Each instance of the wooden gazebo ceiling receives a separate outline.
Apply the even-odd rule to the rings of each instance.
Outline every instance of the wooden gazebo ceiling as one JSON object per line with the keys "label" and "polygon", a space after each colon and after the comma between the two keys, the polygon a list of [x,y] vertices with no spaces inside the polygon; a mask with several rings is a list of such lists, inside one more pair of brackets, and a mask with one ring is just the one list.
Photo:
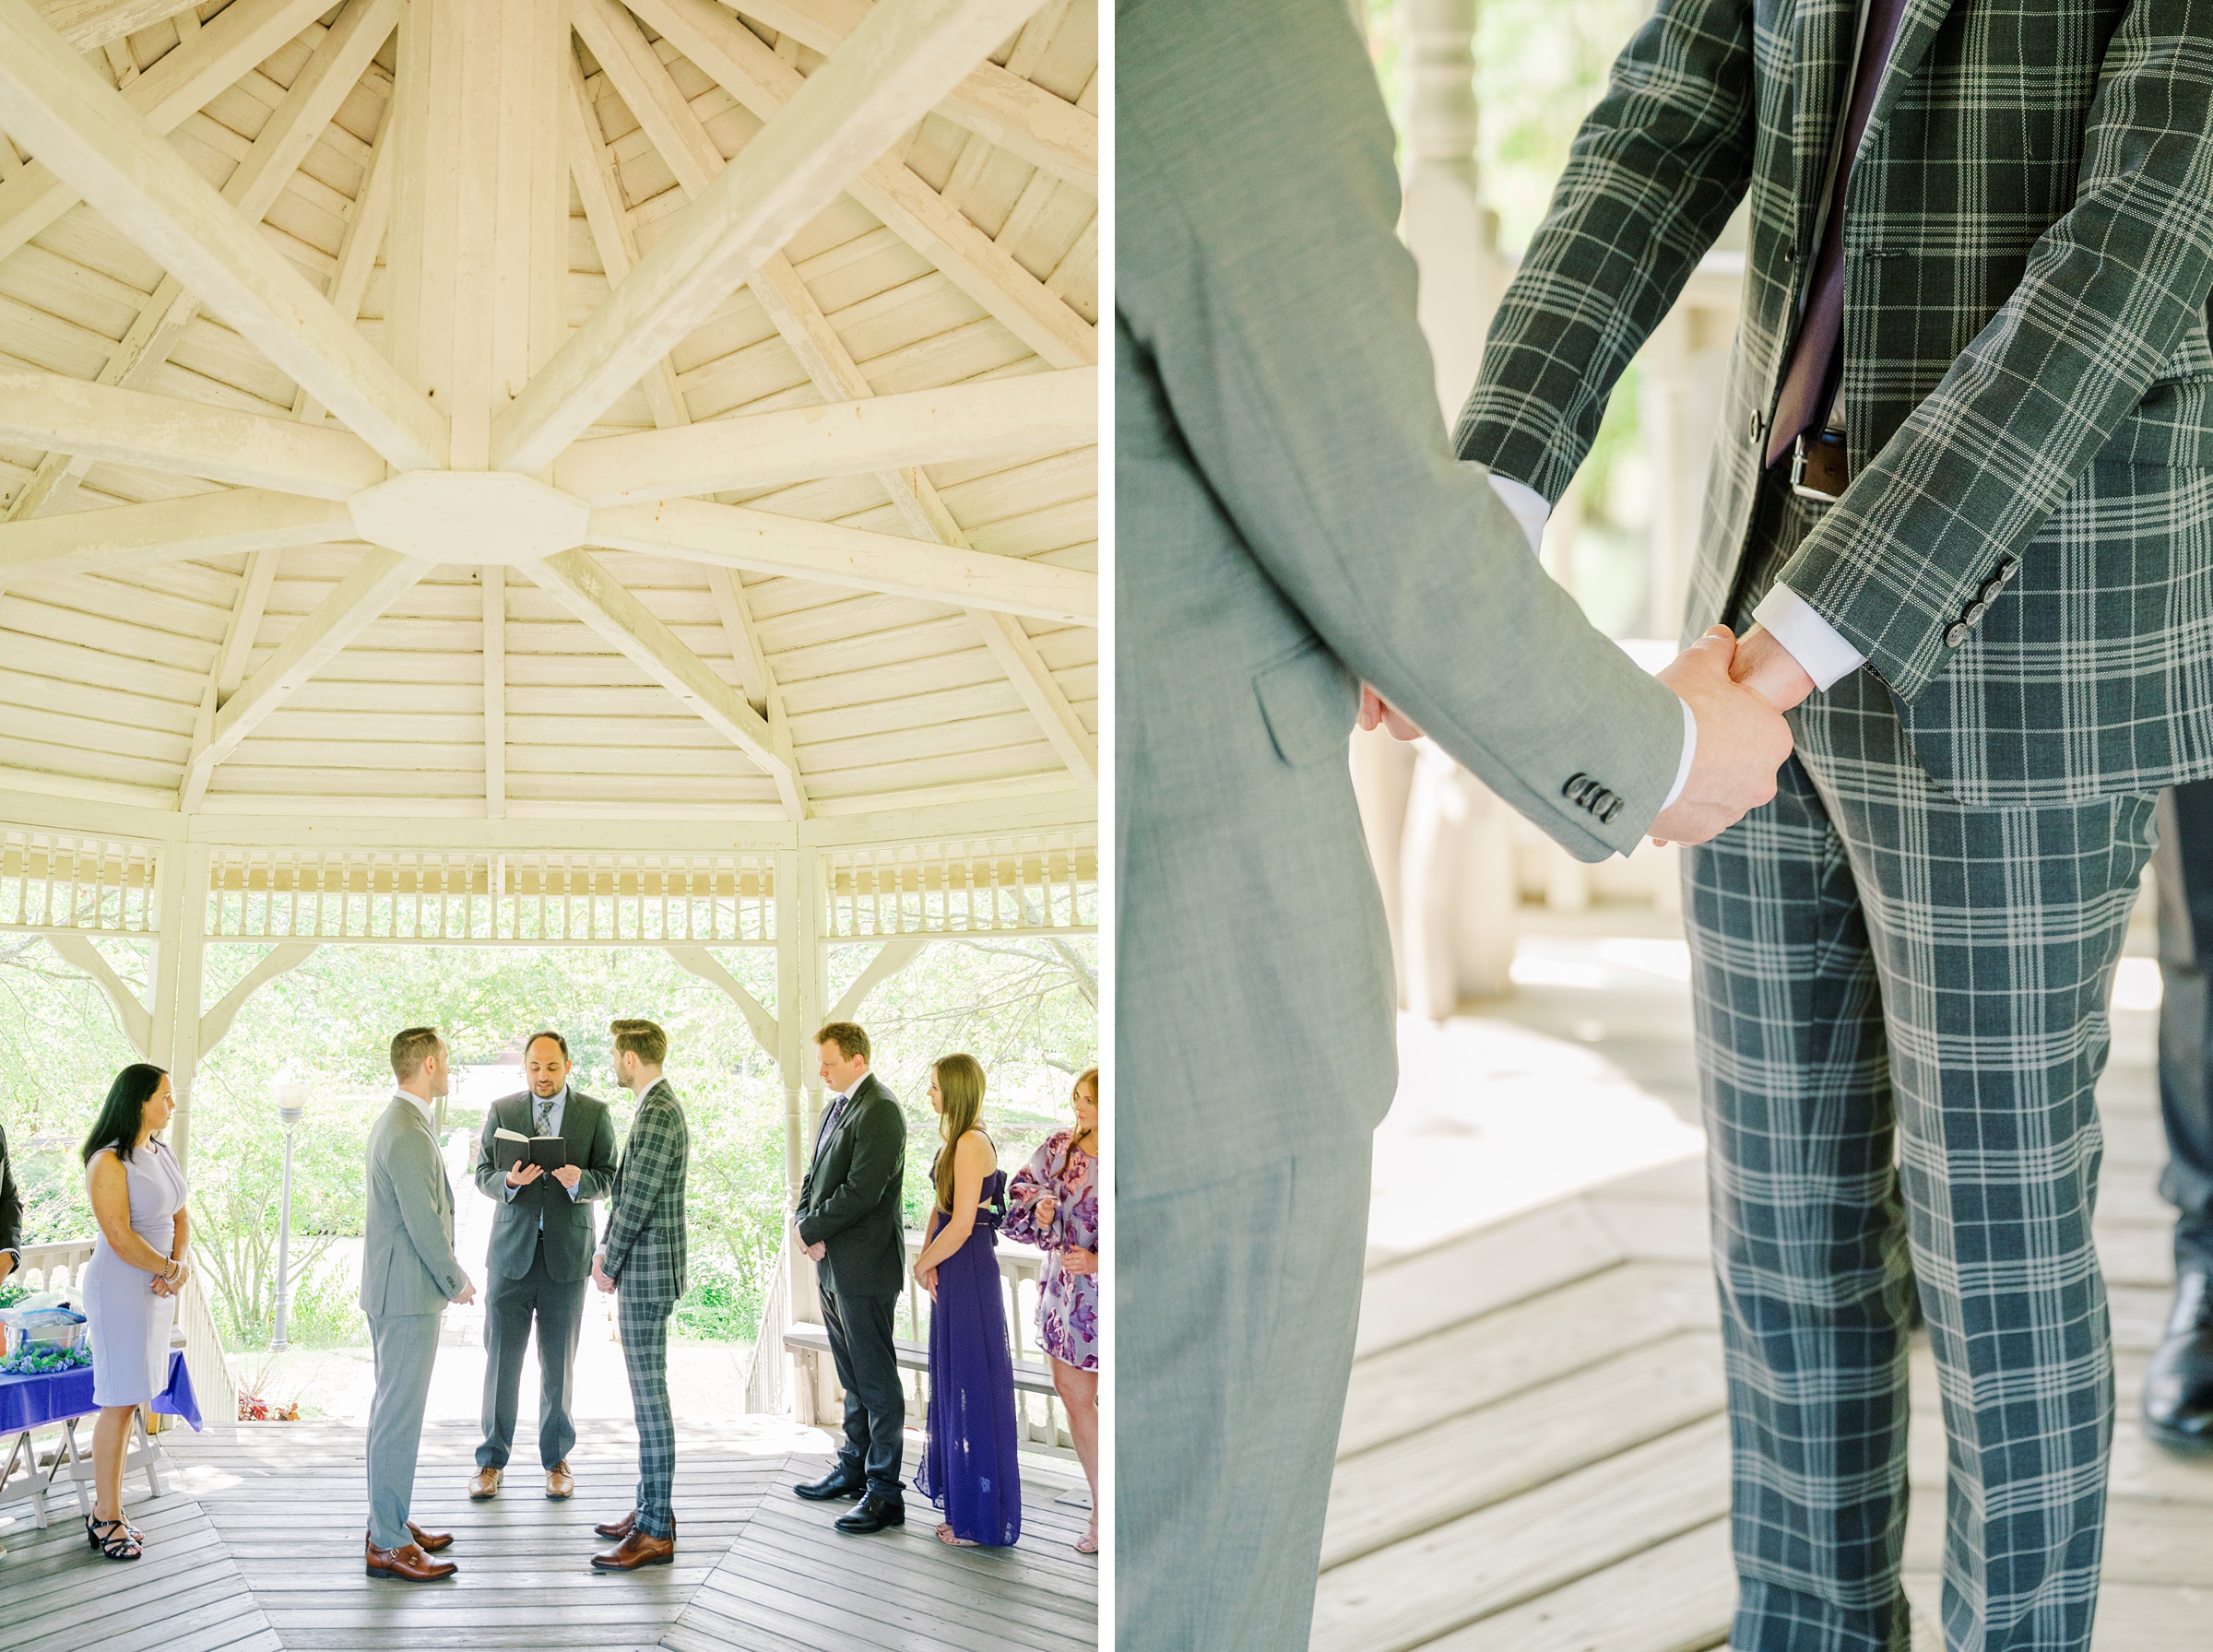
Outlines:
{"label": "wooden gazebo ceiling", "polygon": [[0,0],[0,787],[206,813],[796,818],[1092,789],[1096,767],[1096,0]]}

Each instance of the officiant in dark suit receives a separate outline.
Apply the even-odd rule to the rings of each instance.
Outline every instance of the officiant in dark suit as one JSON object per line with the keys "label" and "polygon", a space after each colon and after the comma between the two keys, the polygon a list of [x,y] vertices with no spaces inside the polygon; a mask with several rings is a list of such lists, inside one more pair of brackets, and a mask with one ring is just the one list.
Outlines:
{"label": "officiant in dark suit", "polygon": [[822,1076],[829,1094],[795,1218],[800,1242],[817,1266],[822,1310],[834,1367],[845,1394],[845,1441],[830,1475],[793,1489],[810,1501],[857,1499],[858,1506],[834,1523],[840,1531],[863,1535],[905,1523],[901,1469],[904,1402],[893,1339],[894,1316],[905,1280],[902,1205],[905,1123],[895,1096],[870,1071],[870,1042],[861,1026],[843,1021],[827,1024],[815,1036]]}
{"label": "officiant in dark suit", "polygon": [[[574,1488],[566,1457],[576,1438],[569,1404],[575,1349],[595,1245],[593,1201],[607,1193],[616,1168],[615,1129],[607,1105],[570,1086],[571,1056],[563,1035],[550,1030],[533,1034],[524,1050],[527,1089],[487,1108],[474,1173],[476,1185],[496,1206],[487,1263],[483,1433],[469,1495],[479,1502],[498,1495],[514,1440],[522,1362],[535,1322],[540,1370],[539,1451],[549,1499],[568,1499]],[[528,1161],[508,1170],[515,1144],[496,1139],[501,1128],[525,1138],[560,1137],[568,1163],[551,1171]]]}

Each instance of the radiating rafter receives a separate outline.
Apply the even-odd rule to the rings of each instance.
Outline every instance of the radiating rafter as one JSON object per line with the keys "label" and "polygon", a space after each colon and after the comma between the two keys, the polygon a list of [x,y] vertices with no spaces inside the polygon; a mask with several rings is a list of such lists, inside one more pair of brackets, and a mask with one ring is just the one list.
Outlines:
{"label": "radiating rafter", "polygon": [[671,220],[664,236],[501,417],[495,433],[493,462],[503,468],[538,472],[725,299],[728,291],[784,244],[1027,13],[1033,0],[899,0],[872,13],[838,53],[811,77],[704,194]]}
{"label": "radiating rafter", "polygon": [[214,770],[266,717],[430,571],[431,563],[381,548],[369,548],[351,572],[335,587],[215,714],[207,741],[193,752],[181,790],[181,806],[187,813],[198,809]]}
{"label": "radiating rafter", "polygon": [[[220,192],[248,221],[257,223],[267,214],[394,27],[400,0],[348,0]],[[143,389],[159,372],[199,308],[174,276],[164,276],[101,369],[95,383]],[[94,461],[89,455],[57,451],[43,455],[7,511],[10,521],[41,514],[63,503]]]}
{"label": "radiating rafter", "polygon": [[1030,615],[1064,623],[1097,624],[1097,579],[1091,573],[1021,558],[974,551],[970,548],[691,499],[601,508],[591,513],[591,539],[596,544],[772,573],[867,591],[890,593],[960,607]]}
{"label": "radiating rafter", "polygon": [[976,459],[1047,455],[1096,442],[1100,387],[1098,370],[1086,368],[995,379],[811,406],[581,441],[564,451],[552,468],[554,484],[598,505],[778,486],[804,480]]}
{"label": "radiating rafter", "polygon": [[0,525],[0,582],[30,573],[56,574],[133,567],[351,539],[355,533],[348,509],[341,503],[259,490],[226,490],[170,500],[116,506]]}
{"label": "radiating rafter", "polygon": [[[235,0],[212,21],[185,40],[123,90],[124,100],[156,133],[167,135],[310,26],[329,7],[329,0]],[[80,197],[77,190],[36,158],[0,186],[0,258],[5,258],[61,218]],[[14,135],[28,145],[30,138],[18,131]],[[21,7],[14,11],[20,28]]]}
{"label": "radiating rafter", "polygon": [[21,446],[88,454],[98,459],[211,480],[339,500],[385,478],[384,460],[358,437],[340,431],[304,427],[298,422],[0,364],[0,441]]}
{"label": "radiating rafter", "polygon": [[[955,88],[935,112],[1052,175],[1094,194],[1098,194],[1099,143],[1097,116],[987,59]],[[868,13],[870,0],[734,0],[731,6],[824,55],[831,53]]]}
{"label": "radiating rafter", "polygon": [[788,812],[795,820],[805,816],[792,769],[765,720],[589,553],[579,549],[526,565],[526,572],[602,638],[724,736],[775,779]]}
{"label": "radiating rafter", "polygon": [[[1097,331],[896,157],[880,154],[846,183],[846,192],[919,253],[1050,365],[1068,368],[1097,362]],[[803,77],[715,0],[627,0],[632,8],[694,65],[758,118],[772,124],[780,111],[837,61],[835,57],[813,77]],[[873,27],[888,8],[872,9],[860,28]]]}
{"label": "radiating rafter", "polygon": [[401,469],[443,465],[447,441],[446,421],[355,328],[340,320],[325,297],[130,106],[39,19],[26,0],[0,0],[0,120],[135,242],[289,376],[325,402],[347,425]]}

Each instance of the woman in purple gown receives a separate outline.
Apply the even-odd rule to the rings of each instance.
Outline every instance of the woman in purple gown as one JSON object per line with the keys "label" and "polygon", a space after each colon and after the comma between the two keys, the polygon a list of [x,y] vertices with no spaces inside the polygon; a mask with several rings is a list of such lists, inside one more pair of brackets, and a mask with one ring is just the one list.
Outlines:
{"label": "woman in purple gown", "polygon": [[996,1168],[996,1151],[978,1124],[986,1078],[975,1057],[957,1053],[934,1064],[929,1097],[941,1116],[941,1148],[933,1165],[934,1208],[914,1277],[931,1296],[928,1445],[913,1484],[948,1516],[936,1529],[941,1541],[960,1546],[1012,1546],[1020,1536],[1020,1488],[1012,1359],[996,1254],[996,1233],[1004,1211],[1005,1175]]}
{"label": "woman in purple gown", "polygon": [[1097,1552],[1097,1389],[1099,1372],[1099,1195],[1097,1175],[1098,1074],[1095,1067],[1078,1078],[1071,1095],[1076,1127],[1052,1134],[1012,1181],[1004,1231],[1010,1239],[1036,1245],[1049,1254],[1040,1283],[1038,1330],[1068,1421],[1071,1441],[1093,1493],[1094,1514],[1089,1528],[1074,1545],[1081,1553]]}

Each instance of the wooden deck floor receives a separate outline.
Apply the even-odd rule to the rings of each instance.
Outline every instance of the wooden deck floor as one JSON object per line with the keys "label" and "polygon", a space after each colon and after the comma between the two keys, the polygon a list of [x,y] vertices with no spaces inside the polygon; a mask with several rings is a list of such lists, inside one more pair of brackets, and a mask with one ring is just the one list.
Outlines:
{"label": "wooden deck floor", "polygon": [[789,1453],[787,1433],[750,1435],[743,1420],[724,1432],[680,1431],[677,1564],[628,1575],[592,1573],[593,1525],[630,1507],[636,1469],[629,1431],[587,1424],[571,1458],[578,1491],[569,1503],[548,1503],[525,1473],[498,1500],[476,1505],[466,1495],[477,1431],[457,1422],[426,1427],[414,1512],[420,1525],[457,1534],[447,1556],[462,1568],[451,1584],[412,1586],[369,1580],[361,1564],[364,1501],[361,1429],[335,1424],[267,1424],[164,1438],[183,1487],[131,1510],[150,1539],[144,1559],[124,1568],[91,1554],[76,1523],[9,1530],[0,1569],[0,1641],[13,1652],[276,1652],[278,1647],[338,1652],[525,1646],[616,1652],[663,1646],[689,1651],[892,1648],[930,1652],[1002,1644],[1040,1648],[1096,1646],[1096,1563],[1070,1548],[1088,1513],[1059,1501],[1061,1484],[1024,1481],[1024,1538],[1012,1552],[950,1551],[932,1539],[929,1506],[913,1497],[905,1530],[852,1540],[830,1528],[836,1513],[793,1499],[788,1486],[823,1471],[822,1459]]}
{"label": "wooden deck floor", "polygon": [[[1734,1596],[1727,1535],[1728,1461],[1714,1292],[1708,1269],[1702,1171],[1688,1161],[1638,1174],[1416,1254],[1370,1261],[1354,1375],[1330,1509],[1312,1646],[1319,1652],[1687,1652],[1724,1645]],[[2119,1350],[2120,1417],[2095,1652],[2204,1652],[2213,1636],[2213,1462],[2180,1461],[2148,1444],[2136,1422],[2141,1379],[2169,1304],[2172,1213],[2150,1191],[2164,1153],[2148,1065],[2116,1065],[2100,1092],[2107,1144],[2098,1230]],[[1945,1456],[1933,1364],[1923,1346],[1914,1355],[1908,1591],[1916,1613],[1916,1646],[1935,1648]]]}

